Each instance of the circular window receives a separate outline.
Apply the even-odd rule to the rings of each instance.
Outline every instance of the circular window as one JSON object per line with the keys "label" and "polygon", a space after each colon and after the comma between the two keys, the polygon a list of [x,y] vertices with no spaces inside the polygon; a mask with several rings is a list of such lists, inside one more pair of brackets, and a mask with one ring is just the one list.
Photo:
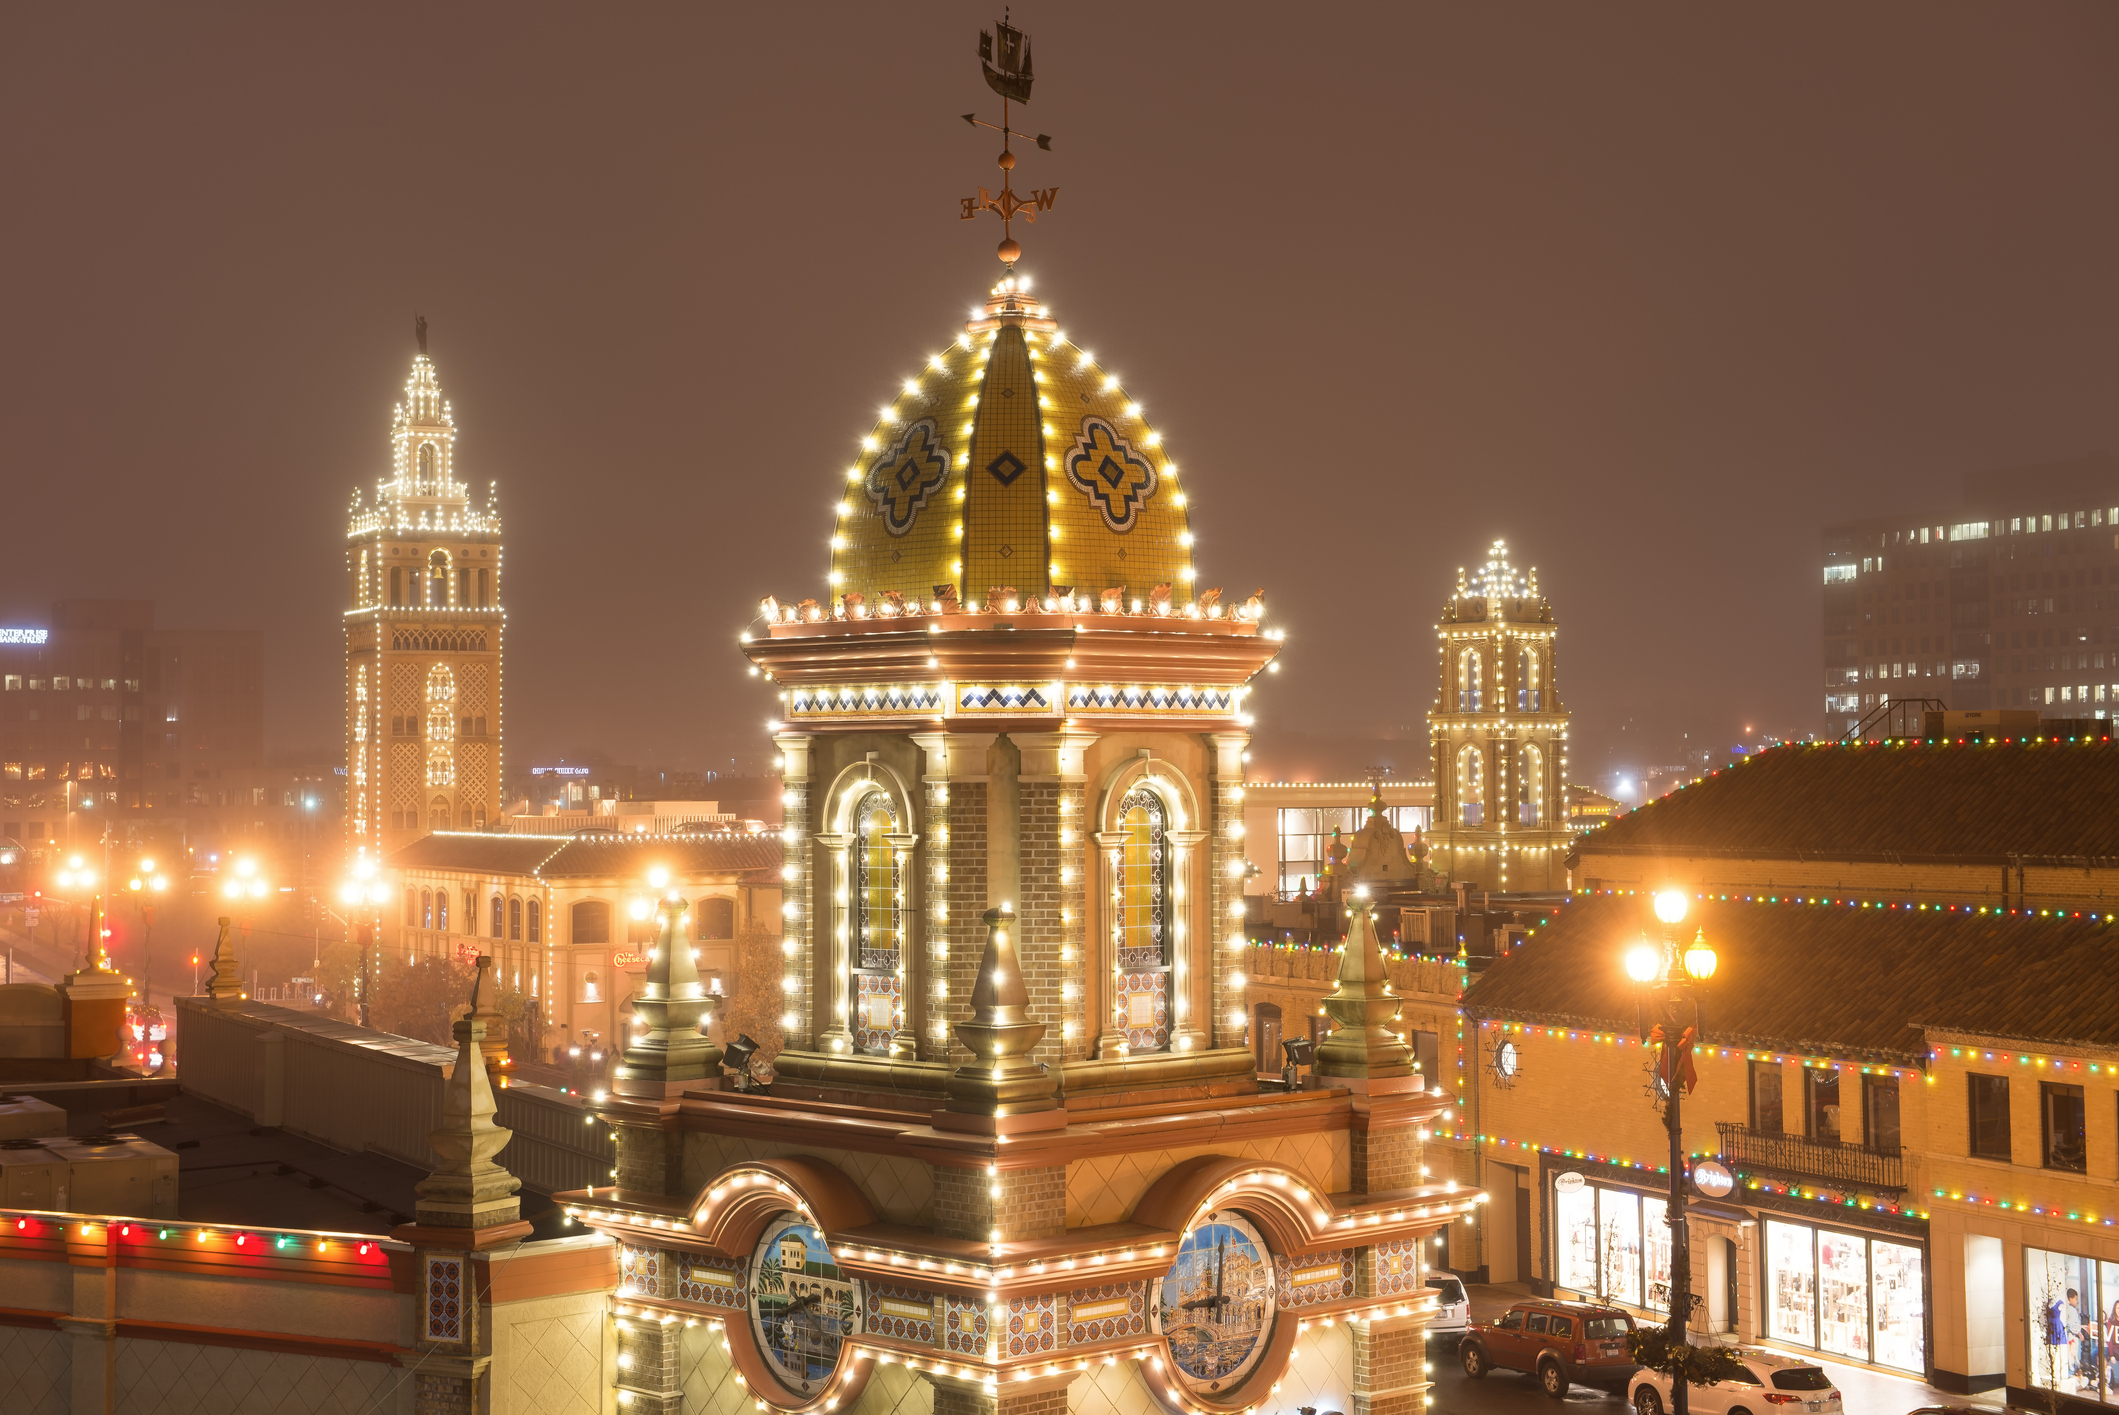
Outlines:
{"label": "circular window", "polygon": [[782,1215],[768,1223],[753,1254],[750,1309],[754,1335],[777,1376],[793,1391],[808,1396],[819,1390],[838,1364],[844,1341],[855,1331],[862,1300],[857,1280],[843,1274],[814,1226],[793,1215]]}
{"label": "circular window", "polygon": [[1158,1281],[1154,1308],[1181,1384],[1201,1394],[1226,1392],[1248,1375],[1265,1349],[1275,1310],[1274,1268],[1268,1246],[1249,1222],[1234,1213],[1211,1213],[1187,1235],[1169,1272]]}
{"label": "circular window", "polygon": [[1499,1076],[1506,1079],[1514,1079],[1518,1068],[1518,1054],[1516,1045],[1512,1042],[1504,1041],[1497,1047],[1495,1054],[1495,1069]]}

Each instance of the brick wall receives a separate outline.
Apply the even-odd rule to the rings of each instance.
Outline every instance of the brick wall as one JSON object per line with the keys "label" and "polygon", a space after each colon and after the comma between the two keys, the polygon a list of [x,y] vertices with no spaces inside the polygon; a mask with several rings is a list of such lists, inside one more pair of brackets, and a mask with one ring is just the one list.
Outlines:
{"label": "brick wall", "polygon": [[934,1220],[937,1231],[947,1236],[989,1241],[996,1229],[1003,1241],[1062,1235],[1066,1228],[1066,1172],[1064,1165],[1014,1170],[990,1176],[984,1169],[934,1167]]}
{"label": "brick wall", "polygon": [[1387,1323],[1349,1322],[1353,1363],[1352,1415],[1417,1415],[1425,1409],[1424,1324],[1415,1319]]}
{"label": "brick wall", "polygon": [[688,1195],[690,1191],[683,1187],[681,1167],[682,1136],[653,1127],[621,1123],[617,1128],[617,1183],[621,1188],[664,1195]]}
{"label": "brick wall", "polygon": [[631,1395],[624,1408],[634,1415],[678,1415],[682,1408],[682,1363],[680,1357],[684,1327],[645,1321],[635,1322],[621,1319],[617,1327],[618,1387]]}
{"label": "brick wall", "polygon": [[1067,1415],[1068,1393],[1065,1388],[1044,1388],[1027,1392],[1003,1389],[990,1394],[976,1387],[954,1381],[935,1381],[933,1415]]}
{"label": "brick wall", "polygon": [[1350,1133],[1350,1164],[1352,1188],[1355,1193],[1372,1193],[1415,1186],[1422,1182],[1420,1172],[1425,1147],[1413,1126],[1402,1124],[1368,1130],[1355,1127]]}
{"label": "brick wall", "polygon": [[951,893],[952,787],[948,780],[930,777],[925,780],[925,824],[920,858],[928,873],[919,896],[925,906],[916,914],[917,942],[924,964],[918,975],[927,998],[918,1009],[918,1056],[924,1060],[944,1060],[950,1055],[952,1004],[959,1000],[951,986],[950,924],[955,915]]}
{"label": "brick wall", "polygon": [[829,958],[830,940],[818,929],[812,916],[814,855],[817,848],[811,838],[816,828],[811,816],[811,783],[807,778],[795,779],[784,779],[783,838],[785,842],[785,863],[793,872],[785,881],[783,892],[785,941],[785,976],[792,985],[785,998],[785,1011],[794,1019],[785,1028],[784,1045],[792,1049],[812,1049],[818,1044],[811,1024],[815,984],[815,955],[820,947]]}
{"label": "brick wall", "polygon": [[[1029,1016],[1049,1029],[1030,1056],[1048,1064],[1086,1056],[1086,1008],[1081,957],[1082,899],[1080,826],[1083,794],[1079,785],[1049,780],[1024,780],[1020,785],[1020,897],[1015,901],[1018,920],[1017,950],[1029,993]],[[1075,842],[1071,847],[1060,843],[1063,828]]]}

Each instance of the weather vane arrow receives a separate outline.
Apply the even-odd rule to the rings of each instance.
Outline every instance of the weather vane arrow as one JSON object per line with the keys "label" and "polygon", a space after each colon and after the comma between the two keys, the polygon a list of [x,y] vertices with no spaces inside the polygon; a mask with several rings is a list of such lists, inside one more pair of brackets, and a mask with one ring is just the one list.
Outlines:
{"label": "weather vane arrow", "polygon": [[[1004,238],[998,249],[999,258],[1011,268],[1022,252],[1012,235],[1012,222],[1017,216],[1032,224],[1040,213],[1052,210],[1058,188],[1032,189],[1027,197],[1019,196],[1012,190],[1012,175],[1017,159],[1012,147],[1012,138],[1031,134],[1015,132],[1010,125],[1011,104],[1028,104],[1034,80],[1030,37],[1012,26],[1005,16],[994,31],[980,31],[979,54],[986,83],[1002,98],[1002,121],[998,124],[979,118],[975,112],[961,115],[968,126],[989,128],[1003,135],[1003,149],[996,162],[1004,174],[997,195],[982,186],[975,197],[960,198],[960,219],[972,220],[989,210],[1003,220]],[[1052,138],[1046,134],[1036,134],[1034,139],[1038,149],[1050,151]]]}

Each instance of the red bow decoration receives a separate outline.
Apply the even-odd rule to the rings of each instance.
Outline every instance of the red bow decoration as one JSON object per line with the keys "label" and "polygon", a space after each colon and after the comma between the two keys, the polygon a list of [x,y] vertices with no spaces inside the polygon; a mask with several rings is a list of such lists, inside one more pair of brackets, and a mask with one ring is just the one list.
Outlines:
{"label": "red bow decoration", "polygon": [[1649,1041],[1658,1051],[1655,1071],[1667,1088],[1675,1081],[1682,1081],[1685,1093],[1689,1094],[1696,1089],[1697,1079],[1693,1056],[1696,1034],[1694,1028],[1686,1028],[1674,1046],[1669,1040],[1659,1024],[1652,1028]]}

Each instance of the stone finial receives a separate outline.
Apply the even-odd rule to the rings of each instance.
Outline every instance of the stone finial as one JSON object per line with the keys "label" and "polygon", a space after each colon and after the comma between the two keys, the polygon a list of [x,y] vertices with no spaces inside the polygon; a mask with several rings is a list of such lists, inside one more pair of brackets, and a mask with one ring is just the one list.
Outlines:
{"label": "stone finial", "polygon": [[983,916],[989,934],[971,996],[972,1020],[955,1025],[956,1036],[974,1055],[974,1061],[958,1069],[947,1082],[948,1111],[1006,1117],[1057,1108],[1057,1077],[1027,1057],[1048,1029],[1028,1019],[1028,993],[1012,938],[1016,920],[1012,910],[988,909]]}
{"label": "stone finial", "polygon": [[230,916],[221,916],[218,920],[218,934],[211,961],[210,975],[207,984],[207,995],[216,1003],[227,1004],[243,1000],[244,992],[234,948],[232,922]]}
{"label": "stone finial", "polygon": [[1351,917],[1334,992],[1325,998],[1322,1006],[1338,1025],[1316,1050],[1314,1075],[1357,1083],[1356,1090],[1381,1091],[1414,1089],[1416,1072],[1413,1053],[1404,1041],[1385,1028],[1401,1005],[1390,989],[1388,975],[1374,927],[1372,903],[1358,896],[1349,901]]}
{"label": "stone finial", "polygon": [[476,971],[470,1006],[470,1013],[483,1023],[486,1029],[481,1041],[481,1052],[489,1083],[495,1090],[503,1088],[510,1051],[510,1039],[505,1015],[496,1005],[493,994],[486,991],[485,984],[493,981],[497,992],[497,977],[488,977],[496,965],[491,955],[479,955],[474,962]]}
{"label": "stone finial", "polygon": [[697,966],[696,950],[685,936],[687,901],[672,894],[658,903],[658,939],[650,953],[642,987],[633,1001],[635,1018],[646,1028],[626,1044],[615,1077],[619,1093],[661,1092],[667,1085],[719,1078],[722,1053],[703,1032],[700,1025],[712,1007]]}
{"label": "stone finial", "polygon": [[458,1047],[456,1062],[442,1095],[442,1125],[425,1136],[429,1145],[441,1159],[441,1165],[417,1185],[416,1224],[425,1227],[483,1230],[518,1221],[520,1181],[497,1163],[495,1156],[509,1141],[513,1132],[494,1123],[496,1105],[481,1051],[487,1024],[477,1010],[472,1010],[454,1024],[452,1031]]}

